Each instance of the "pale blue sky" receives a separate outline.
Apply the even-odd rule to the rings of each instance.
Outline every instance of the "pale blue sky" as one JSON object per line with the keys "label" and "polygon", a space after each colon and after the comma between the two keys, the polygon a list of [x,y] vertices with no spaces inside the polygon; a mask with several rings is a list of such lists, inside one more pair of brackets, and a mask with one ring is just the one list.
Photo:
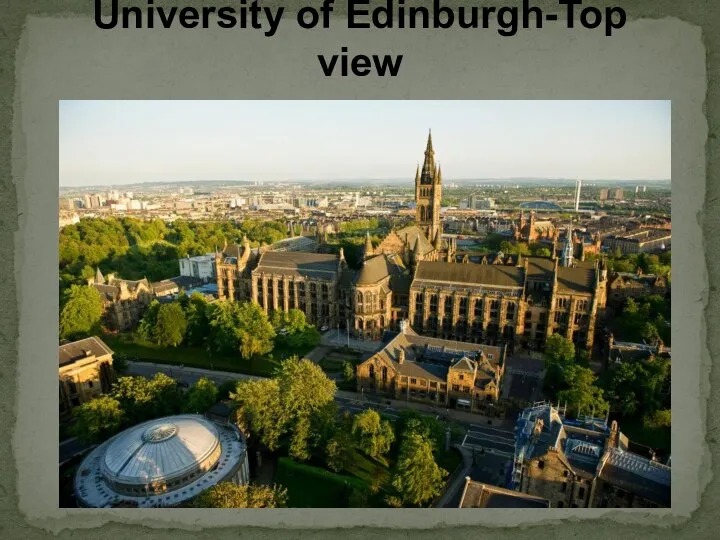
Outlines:
{"label": "pale blue sky", "polygon": [[422,161],[428,129],[432,129],[436,160],[441,164],[445,181],[456,179],[528,177],[598,179],[669,179],[671,159],[670,101],[64,101],[60,103],[60,186],[134,183],[147,181],[345,179],[413,178],[416,164]]}

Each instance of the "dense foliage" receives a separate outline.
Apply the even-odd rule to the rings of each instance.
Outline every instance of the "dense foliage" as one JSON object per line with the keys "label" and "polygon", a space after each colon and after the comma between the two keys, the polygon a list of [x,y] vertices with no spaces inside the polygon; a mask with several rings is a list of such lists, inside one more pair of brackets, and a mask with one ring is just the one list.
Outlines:
{"label": "dense foliage", "polygon": [[202,492],[193,502],[193,506],[197,508],[281,508],[286,506],[287,500],[287,489],[277,485],[269,486],[250,484],[238,485],[231,482],[222,482]]}
{"label": "dense foliage", "polygon": [[74,409],[73,413],[74,419],[72,430],[77,437],[86,442],[101,442],[125,428],[149,420],[178,413],[184,411],[201,413],[214,404],[218,393],[213,382],[207,379],[201,379],[191,386],[186,395],[181,391],[175,380],[162,373],[158,373],[151,379],[138,376],[121,376],[113,386],[109,394],[89,401]]}
{"label": "dense foliage", "polygon": [[59,256],[61,291],[73,284],[78,284],[95,275],[95,269],[99,267],[103,273],[113,273],[125,279],[141,279],[146,276],[151,282],[179,275],[178,259],[187,256],[194,256],[213,252],[227,243],[240,242],[245,235],[254,247],[263,243],[271,244],[287,237],[287,226],[285,222],[266,220],[256,220],[212,222],[201,222],[178,220],[167,224],[160,220],[145,221],[128,217],[120,218],[86,218],[60,229]]}
{"label": "dense foliage", "polygon": [[65,301],[60,313],[59,322],[60,338],[73,340],[85,337],[92,334],[96,334],[100,332],[103,309],[102,298],[95,288],[84,286],[72,285],[67,292]]}

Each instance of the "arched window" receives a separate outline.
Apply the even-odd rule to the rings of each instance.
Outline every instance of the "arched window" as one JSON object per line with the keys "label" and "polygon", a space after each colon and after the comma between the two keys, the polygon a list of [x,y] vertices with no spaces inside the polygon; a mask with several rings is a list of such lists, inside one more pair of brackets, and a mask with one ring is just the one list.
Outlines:
{"label": "arched window", "polygon": [[382,378],[383,382],[387,382],[387,367],[384,366],[382,369]]}
{"label": "arched window", "polygon": [[369,370],[369,377],[370,379],[374,379],[375,377],[375,369],[373,365],[370,365]]}

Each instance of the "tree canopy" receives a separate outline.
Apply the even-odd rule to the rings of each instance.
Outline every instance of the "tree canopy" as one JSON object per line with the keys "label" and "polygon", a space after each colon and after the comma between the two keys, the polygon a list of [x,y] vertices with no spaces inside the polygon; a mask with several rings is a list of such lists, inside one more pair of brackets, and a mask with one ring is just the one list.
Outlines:
{"label": "tree canopy", "polygon": [[183,341],[187,327],[187,320],[184,312],[181,306],[177,303],[161,304],[157,314],[157,322],[153,333],[157,344],[166,347],[170,346],[176,347]]}
{"label": "tree canopy", "polygon": [[287,489],[277,485],[270,486],[250,484],[237,485],[231,482],[221,482],[203,492],[195,498],[192,505],[198,508],[281,508],[287,505]]}
{"label": "tree canopy", "polygon": [[119,431],[124,419],[124,414],[119,401],[112,397],[105,395],[86,402],[77,407],[73,411],[74,423],[72,427],[73,433],[81,440],[88,443],[100,443]]}
{"label": "tree canopy", "polygon": [[213,381],[208,378],[201,378],[189,388],[184,407],[185,411],[191,413],[202,414],[212,407],[218,401],[218,389]]}
{"label": "tree canopy", "polygon": [[87,286],[74,285],[67,291],[66,300],[61,310],[59,323],[60,337],[68,339],[78,339],[99,333],[103,311],[102,299],[98,291],[93,287]]}
{"label": "tree canopy", "polygon": [[370,457],[377,458],[389,452],[391,446],[395,439],[392,423],[386,420],[382,420],[378,412],[373,409],[369,409],[356,415],[353,424],[353,433],[357,442],[358,448]]}
{"label": "tree canopy", "polygon": [[392,484],[403,503],[418,506],[423,505],[435,498],[441,491],[448,473],[436,464],[433,454],[433,445],[429,440],[416,432],[410,432],[401,442],[395,473],[392,480]]}

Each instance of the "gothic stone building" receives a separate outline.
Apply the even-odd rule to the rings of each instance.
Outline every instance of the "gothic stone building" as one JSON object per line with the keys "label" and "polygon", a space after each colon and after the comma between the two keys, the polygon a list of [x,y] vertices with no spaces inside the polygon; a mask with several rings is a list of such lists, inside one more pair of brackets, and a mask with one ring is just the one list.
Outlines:
{"label": "gothic stone building", "polygon": [[398,399],[413,400],[476,411],[489,403],[496,403],[500,396],[500,389],[504,366],[505,347],[501,347],[449,341],[419,335],[403,321],[400,326],[401,330],[385,347],[357,367],[356,379],[358,392],[366,390]]}
{"label": "gothic stone building", "polygon": [[103,301],[104,315],[109,328],[116,330],[127,330],[139,322],[154,296],[153,287],[147,279],[133,281],[116,278],[114,274],[108,274],[106,279],[102,274],[98,268],[95,277],[88,280],[88,285],[95,288],[100,294]]}
{"label": "gothic stone building", "polygon": [[610,428],[601,419],[588,418],[572,421],[563,418],[557,408],[543,404],[524,410],[517,424],[512,487],[519,492],[541,497],[550,501],[551,506],[556,508],[621,507],[646,508],[670,506],[670,467],[628,451],[628,438],[619,432],[617,422],[612,422]]}
{"label": "gothic stone building", "polygon": [[423,165],[415,172],[416,224],[392,232],[375,248],[367,237],[361,268],[349,269],[341,249],[339,254],[279,252],[263,247],[254,251],[245,238],[242,246],[233,244],[216,254],[218,297],[255,302],[269,312],[275,309],[302,308],[310,322],[318,326],[345,329],[355,337],[378,339],[385,330],[398,330],[400,321],[408,319],[417,332],[436,338],[487,344],[503,343],[541,348],[547,336],[558,332],[584,347],[592,347],[595,324],[605,305],[607,273],[604,262],[588,262],[576,259],[573,246],[566,244],[560,256],[518,258],[510,264],[494,265],[457,262],[455,242],[443,238],[439,216],[442,184],[441,168],[435,164],[432,140],[429,135]]}

